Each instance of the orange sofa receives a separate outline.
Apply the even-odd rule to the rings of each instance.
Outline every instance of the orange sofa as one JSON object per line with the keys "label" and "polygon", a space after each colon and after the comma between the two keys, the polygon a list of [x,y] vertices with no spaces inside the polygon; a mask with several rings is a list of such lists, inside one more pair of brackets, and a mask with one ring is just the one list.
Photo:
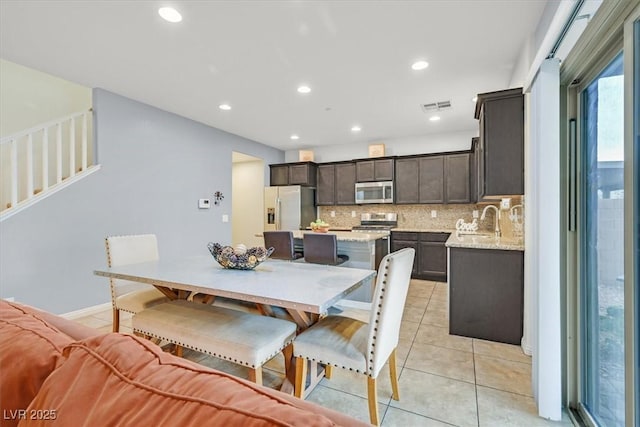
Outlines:
{"label": "orange sofa", "polygon": [[168,354],[150,342],[131,335],[111,333],[103,334],[57,316],[25,306],[0,300],[0,425],[5,426],[188,426],[363,426],[367,425],[348,416]]}

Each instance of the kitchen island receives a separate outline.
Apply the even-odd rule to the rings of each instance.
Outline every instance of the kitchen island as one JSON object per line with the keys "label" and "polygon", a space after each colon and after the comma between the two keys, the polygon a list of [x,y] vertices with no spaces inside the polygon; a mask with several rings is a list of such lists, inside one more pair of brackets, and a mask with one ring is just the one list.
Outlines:
{"label": "kitchen island", "polygon": [[492,234],[462,235],[453,232],[446,243],[448,249],[449,281],[449,330],[451,334],[520,345],[523,331],[524,279],[524,243],[522,239],[496,237]]}
{"label": "kitchen island", "polygon": [[[342,267],[368,269],[376,270],[380,261],[389,251],[389,232],[384,232],[368,233],[344,231],[329,231],[325,234],[335,234],[337,239],[337,249],[339,254],[347,255],[350,259],[342,265]],[[346,297],[346,299],[358,301],[370,302],[373,294],[375,279],[372,278],[364,282],[362,286]],[[315,233],[309,230],[292,230],[296,251],[302,252],[303,246],[303,237],[305,233]],[[257,235],[259,238],[263,235]]]}
{"label": "kitchen island", "polygon": [[[344,231],[329,231],[325,234],[335,234],[337,239],[338,247],[338,253],[349,256],[349,261],[343,266],[356,268],[371,269],[377,270],[378,265],[382,257],[388,253],[389,232],[368,233]],[[293,234],[297,248],[303,248],[302,241],[304,233],[314,233],[313,231],[295,230]]]}

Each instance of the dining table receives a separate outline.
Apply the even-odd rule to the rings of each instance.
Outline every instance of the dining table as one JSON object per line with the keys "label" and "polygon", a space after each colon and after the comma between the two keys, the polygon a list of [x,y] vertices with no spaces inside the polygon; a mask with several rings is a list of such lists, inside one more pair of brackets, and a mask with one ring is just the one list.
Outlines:
{"label": "dining table", "polygon": [[[333,305],[367,282],[373,280],[376,274],[375,270],[342,267],[283,260],[267,260],[251,270],[226,269],[221,266],[210,256],[193,256],[181,258],[163,258],[155,261],[100,268],[94,271],[95,275],[110,278],[142,283],[154,286],[170,299],[191,299],[197,294],[209,296],[203,300],[209,303],[216,297],[224,297],[256,304],[260,311],[266,315],[272,314],[271,307],[280,307],[289,313],[298,326],[299,332],[309,327]],[[312,388],[321,378],[321,369],[310,369],[310,372],[319,372],[311,376],[307,388]],[[292,393],[291,378],[283,384],[283,391]],[[292,361],[284,361],[292,367],[296,364]]]}

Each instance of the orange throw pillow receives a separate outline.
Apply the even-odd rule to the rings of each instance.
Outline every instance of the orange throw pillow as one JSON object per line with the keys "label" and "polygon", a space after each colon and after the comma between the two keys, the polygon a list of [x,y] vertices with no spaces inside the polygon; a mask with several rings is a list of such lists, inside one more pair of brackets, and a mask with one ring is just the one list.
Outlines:
{"label": "orange throw pillow", "polygon": [[[328,418],[299,408],[284,400],[264,392],[259,386],[238,378],[165,353],[156,345],[131,335],[107,334],[71,344],[63,351],[67,359],[47,380],[28,409],[34,411],[55,408],[58,416],[54,424],[66,426],[198,426],[326,426],[335,425]],[[30,420],[19,426],[52,426],[51,422]]]}
{"label": "orange throw pillow", "polygon": [[2,415],[0,425],[10,427],[17,426],[20,420],[28,418],[30,414],[25,410],[39,391],[44,381],[62,360],[62,349],[74,340],[47,323],[27,307],[0,300],[0,411]]}

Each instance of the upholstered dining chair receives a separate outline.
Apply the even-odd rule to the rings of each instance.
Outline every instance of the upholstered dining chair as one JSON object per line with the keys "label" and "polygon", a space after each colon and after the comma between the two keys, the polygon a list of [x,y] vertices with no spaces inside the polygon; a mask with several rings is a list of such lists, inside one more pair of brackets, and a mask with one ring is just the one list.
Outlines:
{"label": "upholstered dining chair", "polygon": [[[144,309],[160,303],[168,302],[168,298],[153,286],[117,279],[110,279],[110,284],[113,312],[113,332],[119,332],[120,318],[120,311],[136,314]],[[159,256],[156,236],[152,234],[137,235],[110,236],[105,239],[108,266],[110,267],[158,260]]]}
{"label": "upholstered dining chair", "polygon": [[376,281],[376,286],[368,321],[337,315],[328,315],[296,337],[293,348],[296,365],[295,396],[304,398],[304,384],[306,377],[307,359],[326,365],[326,376],[330,379],[332,366],[357,372],[367,376],[368,402],[371,424],[379,425],[376,378],[388,360],[394,401],[399,399],[399,393],[396,366],[396,350],[398,343],[401,320],[408,290],[415,252],[414,248],[405,248],[384,257],[380,264]]}
{"label": "upholstered dining chair", "polygon": [[302,257],[302,254],[294,252],[294,242],[293,233],[290,231],[264,231],[263,235],[266,248],[274,247],[274,251],[269,257],[273,259],[292,260]]}
{"label": "upholstered dining chair", "polygon": [[337,250],[337,238],[335,234],[309,233],[305,233],[303,236],[303,244],[304,258],[305,262],[329,265],[339,265],[345,262],[349,259],[347,255],[338,255]]}

